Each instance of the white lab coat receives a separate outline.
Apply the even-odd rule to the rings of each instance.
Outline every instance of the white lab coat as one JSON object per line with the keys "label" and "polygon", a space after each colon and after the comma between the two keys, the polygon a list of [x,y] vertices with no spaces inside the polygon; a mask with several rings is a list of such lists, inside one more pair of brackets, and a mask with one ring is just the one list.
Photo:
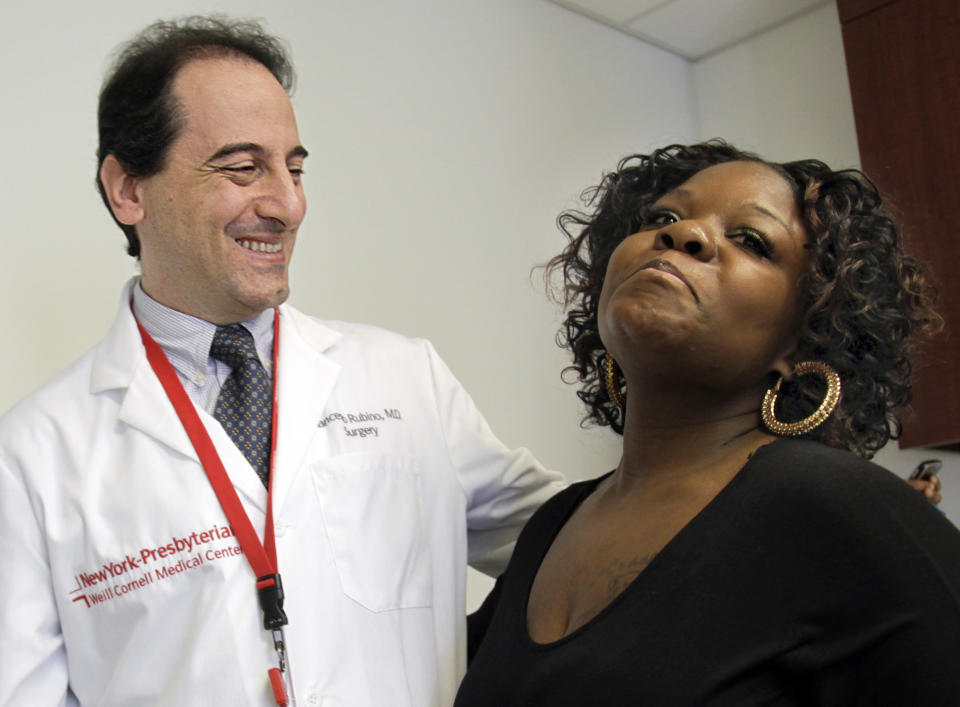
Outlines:
{"label": "white lab coat", "polygon": [[[147,361],[129,307],[129,284],[111,329],[101,343],[0,420],[0,705],[272,705],[266,670],[276,664],[272,644],[262,626],[252,575],[180,422]],[[286,594],[287,642],[297,704],[360,707],[417,707],[450,705],[464,668],[464,592],[466,563],[496,557],[530,513],[559,487],[559,477],[543,471],[527,450],[507,450],[492,434],[463,389],[428,344],[367,326],[317,321],[283,305],[278,368],[279,426],[273,484],[278,560]],[[250,466],[211,416],[199,411],[254,527],[263,533],[266,493]]]}

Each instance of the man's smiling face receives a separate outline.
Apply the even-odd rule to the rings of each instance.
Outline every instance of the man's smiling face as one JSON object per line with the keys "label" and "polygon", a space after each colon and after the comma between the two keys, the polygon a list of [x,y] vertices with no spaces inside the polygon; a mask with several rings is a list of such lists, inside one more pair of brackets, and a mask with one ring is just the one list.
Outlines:
{"label": "man's smiling face", "polygon": [[295,238],[307,208],[300,177],[306,152],[300,144],[296,121],[288,95],[266,67],[247,58],[221,57],[192,60],[178,71],[171,88],[182,128],[171,145],[162,171],[137,182],[143,218],[136,224],[142,247],[143,289],[156,300],[172,308],[217,324],[245,321],[289,297],[288,271]]}

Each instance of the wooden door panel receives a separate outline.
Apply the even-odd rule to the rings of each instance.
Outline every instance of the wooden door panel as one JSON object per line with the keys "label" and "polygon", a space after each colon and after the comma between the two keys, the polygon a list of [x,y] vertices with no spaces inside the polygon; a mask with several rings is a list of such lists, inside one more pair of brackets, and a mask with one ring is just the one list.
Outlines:
{"label": "wooden door panel", "polygon": [[946,332],[924,351],[916,368],[913,413],[906,417],[901,447],[941,445],[960,441],[960,280],[955,274],[960,262],[960,0],[839,0],[840,17],[853,18],[843,24],[843,35],[863,169],[898,206],[909,250],[924,260],[940,284],[939,310],[946,320]]}

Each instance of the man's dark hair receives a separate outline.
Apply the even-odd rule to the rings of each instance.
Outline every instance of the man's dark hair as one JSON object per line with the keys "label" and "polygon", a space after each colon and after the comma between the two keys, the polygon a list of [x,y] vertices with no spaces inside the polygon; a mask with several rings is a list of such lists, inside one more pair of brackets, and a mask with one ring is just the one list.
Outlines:
{"label": "man's dark hair", "polygon": [[[293,66],[280,40],[267,34],[259,23],[249,20],[236,20],[217,16],[193,16],[176,20],[155,22],[121,47],[100,92],[98,110],[97,186],[108,209],[113,213],[99,177],[100,168],[108,155],[112,154],[128,174],[139,177],[148,177],[163,170],[169,148],[182,129],[183,115],[170,91],[178,70],[193,59],[224,57],[246,57],[265,66],[289,94],[295,81]],[[127,253],[139,258],[140,244],[135,227],[117,222],[128,240]]]}

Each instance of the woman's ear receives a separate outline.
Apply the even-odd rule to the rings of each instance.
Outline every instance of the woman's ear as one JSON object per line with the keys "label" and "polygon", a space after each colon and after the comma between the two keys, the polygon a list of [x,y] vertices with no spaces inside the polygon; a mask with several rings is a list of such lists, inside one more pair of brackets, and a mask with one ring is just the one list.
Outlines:
{"label": "woman's ear", "polygon": [[771,371],[777,373],[783,380],[791,380],[793,376],[794,364],[797,354],[797,340],[794,337],[773,360],[771,366]]}
{"label": "woman's ear", "polygon": [[109,205],[116,218],[120,223],[132,226],[142,221],[145,215],[142,200],[139,178],[128,174],[113,154],[109,154],[104,160],[99,171],[99,178],[106,194]]}
{"label": "woman's ear", "polygon": [[781,358],[776,361],[772,367],[772,370],[778,374],[782,379],[787,380],[792,379],[793,371],[793,365],[785,358]]}

